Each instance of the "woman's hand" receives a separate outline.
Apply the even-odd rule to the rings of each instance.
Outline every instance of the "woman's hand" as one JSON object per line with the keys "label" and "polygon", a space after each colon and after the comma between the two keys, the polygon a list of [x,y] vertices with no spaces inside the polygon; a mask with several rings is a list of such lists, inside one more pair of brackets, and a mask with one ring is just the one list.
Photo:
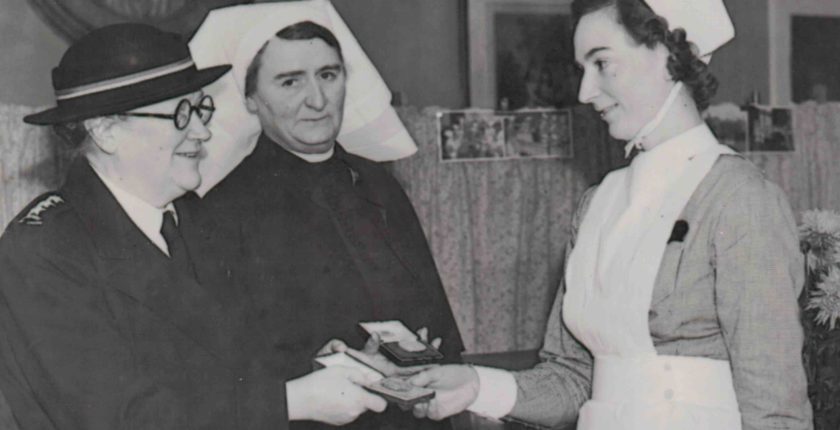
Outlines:
{"label": "woman's hand", "polygon": [[332,366],[311,373],[286,383],[288,416],[290,421],[299,420],[312,420],[334,425],[342,425],[352,422],[360,415],[369,410],[379,413],[385,410],[387,405],[385,400],[365,390],[361,385],[376,382],[359,370],[342,366]]}
{"label": "woman's hand", "polygon": [[479,380],[477,372],[470,366],[464,365],[445,365],[426,370],[412,377],[408,380],[416,386],[429,388],[435,390],[435,398],[428,402],[415,405],[413,411],[414,415],[419,418],[427,417],[434,420],[441,420],[466,410],[477,398],[479,389]]}

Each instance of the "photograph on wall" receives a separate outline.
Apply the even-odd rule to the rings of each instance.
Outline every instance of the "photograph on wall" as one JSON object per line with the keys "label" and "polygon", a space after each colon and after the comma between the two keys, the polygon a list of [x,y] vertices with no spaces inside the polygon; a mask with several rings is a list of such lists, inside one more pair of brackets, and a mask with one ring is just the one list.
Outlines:
{"label": "photograph on wall", "polygon": [[442,111],[437,114],[440,155],[441,161],[466,161],[535,158],[573,158],[571,119],[571,112],[567,110],[547,109],[534,109],[513,112],[484,110],[464,110]]}
{"label": "photograph on wall", "polygon": [[577,104],[576,96],[579,78],[574,67],[570,0],[470,0],[468,5],[469,25],[470,89],[470,105],[479,108],[506,110],[515,110],[525,108],[563,108]]}
{"label": "photograph on wall", "polygon": [[438,120],[439,142],[441,159],[445,161],[491,159],[501,159],[510,156],[505,147],[506,121],[507,117],[488,110],[474,110],[472,111],[461,111],[439,112],[437,116]]}
{"label": "photograph on wall", "polygon": [[792,110],[788,108],[777,108],[759,105],[751,105],[746,108],[748,116],[748,151],[753,152],[777,152],[794,151],[794,145],[792,121]]}
{"label": "photograph on wall", "polygon": [[711,106],[703,113],[704,119],[721,144],[726,145],[739,152],[744,153],[748,151],[747,143],[748,127],[748,115],[746,111],[739,106],[732,103],[725,103]]}
{"label": "photograph on wall", "polygon": [[571,119],[571,114],[570,110],[544,109],[535,109],[514,112],[510,113],[508,121],[508,142],[506,146],[512,156],[521,158],[530,157],[573,158]]}

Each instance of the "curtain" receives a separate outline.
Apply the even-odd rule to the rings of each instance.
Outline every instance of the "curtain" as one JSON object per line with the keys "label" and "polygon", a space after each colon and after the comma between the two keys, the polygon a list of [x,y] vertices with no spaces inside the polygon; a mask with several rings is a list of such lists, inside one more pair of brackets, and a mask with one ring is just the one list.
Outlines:
{"label": "curtain", "polygon": [[799,215],[803,211],[810,209],[825,209],[840,210],[840,103],[817,104],[812,101],[793,107],[793,125],[795,152],[755,153],[746,156],[763,170],[768,179],[776,183],[786,192],[795,214]]}
{"label": "curtain", "polygon": [[102,0],[98,1],[84,0],[27,0],[30,6],[42,20],[66,40],[72,42],[91,31],[107,25],[123,22],[141,22],[153,25],[167,31],[178,33],[187,38],[195,31],[210,10],[221,7],[254,2],[250,0],[203,0],[199,3],[185,0]]}
{"label": "curtain", "polygon": [[0,179],[0,224],[4,227],[33,199],[43,192],[57,188],[61,183],[71,155],[68,149],[63,146],[47,127],[34,126],[23,123],[22,118],[26,115],[42,109],[4,104],[0,103]]}
{"label": "curtain", "polygon": [[561,276],[570,218],[583,191],[607,171],[623,162],[620,145],[609,140],[599,119],[587,108],[579,108],[573,114],[574,159],[533,159],[440,163],[439,158],[435,107],[422,110],[407,107],[399,112],[419,147],[418,153],[408,159],[395,162],[392,170],[412,201],[427,235],[468,353],[491,352],[535,348],[541,344],[545,322]]}

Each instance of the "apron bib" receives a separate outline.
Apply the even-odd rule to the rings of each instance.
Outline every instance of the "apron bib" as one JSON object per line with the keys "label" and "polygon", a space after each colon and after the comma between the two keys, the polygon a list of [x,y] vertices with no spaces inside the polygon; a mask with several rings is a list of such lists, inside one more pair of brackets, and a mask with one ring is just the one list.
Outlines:
{"label": "apron bib", "polygon": [[580,226],[577,243],[569,259],[563,309],[564,322],[571,332],[588,348],[595,358],[592,397],[580,410],[577,430],[615,430],[694,429],[741,430],[741,423],[729,362],[704,358],[658,355],[650,335],[648,315],[654,286],[666,245],[674,224],[694,191],[721,154],[732,153],[730,149],[719,144],[706,126],[701,125],[636,157],[630,167],[616,171],[607,176],[597,190]]}

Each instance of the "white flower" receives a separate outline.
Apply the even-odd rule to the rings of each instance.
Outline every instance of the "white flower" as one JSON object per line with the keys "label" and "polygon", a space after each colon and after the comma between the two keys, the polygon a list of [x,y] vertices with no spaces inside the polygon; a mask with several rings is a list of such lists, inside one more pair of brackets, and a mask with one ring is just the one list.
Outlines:
{"label": "white flower", "polygon": [[814,309],[818,310],[815,321],[820,324],[829,324],[830,330],[833,330],[837,321],[840,320],[840,269],[836,266],[832,266],[825,277],[821,281],[817,283],[815,290],[811,293],[808,304],[806,309]]}
{"label": "white flower", "polygon": [[840,262],[840,214],[833,211],[823,210],[811,210],[803,213],[802,224],[799,229],[800,240],[808,254],[808,263],[809,269],[813,270],[821,266],[826,266]]}

